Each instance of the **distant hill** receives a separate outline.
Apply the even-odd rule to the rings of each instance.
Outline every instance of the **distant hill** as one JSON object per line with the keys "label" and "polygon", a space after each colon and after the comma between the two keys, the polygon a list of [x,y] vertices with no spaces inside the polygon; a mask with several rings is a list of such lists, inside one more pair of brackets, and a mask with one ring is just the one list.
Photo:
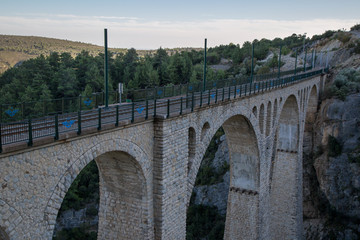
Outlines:
{"label": "distant hill", "polygon": [[[95,56],[104,51],[104,47],[86,43],[42,37],[30,36],[24,36],[2,35],[0,33],[0,75],[8,69],[23,61],[36,57],[42,54],[44,55],[48,55],[52,52],[59,52],[57,53],[69,52],[74,57],[82,51],[84,50]],[[177,51],[181,51],[202,50],[198,48],[178,48],[174,49],[165,49],[170,56]],[[157,50],[137,50],[138,56],[144,56],[147,54],[153,55]],[[128,50],[125,48],[108,48],[113,54],[124,53]]]}
{"label": "distant hill", "polygon": [[[87,51],[92,55],[97,55],[104,51],[104,47],[85,43],[50,38],[30,36],[20,36],[4,35],[0,35],[0,74],[12,67],[18,63],[31,58],[34,58],[42,54],[44,55],[48,55],[52,52],[60,52],[58,53],[69,52],[74,57],[83,50]],[[114,53],[126,52],[126,49],[108,49]]]}

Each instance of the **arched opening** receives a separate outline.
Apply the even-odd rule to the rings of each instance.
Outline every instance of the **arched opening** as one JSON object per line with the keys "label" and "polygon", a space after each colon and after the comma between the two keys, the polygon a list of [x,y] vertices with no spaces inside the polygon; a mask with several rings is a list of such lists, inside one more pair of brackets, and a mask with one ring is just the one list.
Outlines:
{"label": "arched opening", "polygon": [[260,108],[259,119],[259,124],[260,130],[263,135],[264,132],[264,115],[265,113],[264,108],[264,104],[261,104]]}
{"label": "arched opening", "polygon": [[257,118],[257,108],[258,107],[254,106],[252,111],[255,117]]}
{"label": "arched opening", "polygon": [[266,136],[269,136],[270,132],[271,124],[271,103],[269,100],[267,107],[266,127]]}
{"label": "arched opening", "polygon": [[280,239],[286,236],[289,238],[293,239],[299,238],[299,230],[301,233],[301,227],[300,227],[302,219],[301,204],[301,179],[302,175],[301,170],[301,163],[299,163],[299,157],[298,153],[299,143],[299,114],[297,100],[295,96],[291,95],[285,102],[280,115],[278,127],[275,138],[276,149],[274,162],[272,170],[271,179],[270,205],[271,207],[271,239]]}
{"label": "arched opening", "polygon": [[318,109],[318,98],[316,86],[313,86],[308,99],[307,104],[304,129],[303,142],[303,182],[303,206],[304,226],[306,225],[306,221],[311,222],[314,218],[316,219],[321,213],[318,209],[324,209],[324,204],[320,196],[322,191],[320,188],[314,164],[315,153],[319,153],[319,149],[314,148],[314,140],[316,135],[315,126],[316,116]]}
{"label": "arched opening", "polygon": [[211,140],[202,159],[196,178],[187,212],[187,228],[186,239],[223,239],[225,226],[225,219],[230,178],[229,177],[229,155],[226,138],[225,137],[223,128],[220,127]]}
{"label": "arched opening", "polygon": [[97,236],[98,226],[99,190],[99,175],[98,168],[95,161],[91,161],[79,174],[73,182],[67,192],[64,198],[57,216],[53,240],[62,239],[68,239],[75,235],[85,239],[96,239]]}
{"label": "arched opening", "polygon": [[[84,239],[146,239],[148,236],[148,201],[146,191],[146,181],[140,165],[132,156],[124,152],[118,151],[112,151],[103,154],[95,158],[95,161],[91,161],[80,173],[73,182],[72,185],[77,185],[76,193],[88,192],[88,194],[98,198],[98,209],[90,208],[81,211],[85,214],[89,214],[98,215],[98,227],[94,226],[90,230],[86,230]],[[62,204],[62,208],[67,203],[68,196],[70,193],[70,200],[83,196],[81,193],[76,196],[70,187]],[[79,186],[79,182],[84,182],[91,187],[92,191],[88,189],[83,185]],[[90,175],[97,175],[98,180],[96,185],[94,178]],[[98,170],[98,174],[95,174],[96,171],[89,171],[89,168]],[[97,234],[89,233],[98,230]],[[84,171],[91,174],[82,174]],[[86,201],[83,205],[88,206]],[[57,238],[59,233],[55,233]]]}
{"label": "arched opening", "polygon": [[313,146],[312,141],[312,135],[313,129],[312,129],[314,125],[318,106],[318,99],[316,87],[315,85],[311,90],[309,98],[307,105],[306,118],[305,117],[304,136],[304,143],[308,144],[304,144],[304,148]]}
{"label": "arched opening", "polygon": [[189,129],[188,138],[188,151],[189,155],[188,160],[188,171],[186,172],[189,172],[191,168],[194,158],[196,154],[196,133],[194,128],[190,127]]}
{"label": "arched opening", "polygon": [[0,226],[0,239],[3,240],[9,240],[10,239],[3,228]]}
{"label": "arched opening", "polygon": [[203,141],[205,136],[207,132],[210,128],[210,124],[207,122],[203,125],[201,132],[201,141]]}
{"label": "arched opening", "polygon": [[[207,149],[198,172],[192,196],[188,210],[187,219],[187,239],[257,239],[259,235],[258,231],[259,185],[259,172],[260,164],[257,138],[253,126],[245,116],[237,115],[228,119],[215,134]],[[209,206],[214,202],[219,202],[220,197],[217,194],[222,194],[222,201],[227,205],[223,208],[222,216],[223,220],[219,224],[211,225],[206,223],[205,219],[217,219],[217,215],[211,214],[212,210],[199,205],[201,204]],[[208,236],[209,232],[213,229],[222,229],[223,235],[219,230],[216,235]],[[218,155],[227,155],[223,152],[227,152],[228,157],[220,161]],[[203,229],[204,226],[211,226],[211,229]],[[221,171],[214,170],[216,164]],[[215,158],[213,161],[209,161],[209,157]],[[198,225],[194,225],[195,220],[198,220]],[[194,233],[197,233],[196,238],[192,238]],[[194,205],[197,205],[197,211],[194,210]],[[207,235],[199,235],[205,232]],[[225,230],[224,227],[224,218],[225,220]],[[209,186],[210,182],[214,183]]]}

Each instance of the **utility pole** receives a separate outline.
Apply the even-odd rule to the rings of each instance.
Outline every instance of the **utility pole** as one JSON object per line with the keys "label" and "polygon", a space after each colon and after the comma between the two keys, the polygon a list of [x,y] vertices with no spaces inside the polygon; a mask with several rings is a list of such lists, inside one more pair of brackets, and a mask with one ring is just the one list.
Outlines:
{"label": "utility pole", "polygon": [[108,108],[108,100],[109,96],[108,87],[108,52],[107,35],[107,29],[104,29],[104,33],[105,51],[105,57],[104,61],[105,69],[104,73],[105,83],[105,107]]}
{"label": "utility pole", "polygon": [[207,62],[206,57],[207,59],[206,55],[207,51],[207,39],[205,38],[204,54],[204,68],[203,83],[203,89],[201,90],[205,91],[206,89],[206,68]]}
{"label": "utility pole", "polygon": [[252,85],[253,79],[254,65],[254,41],[252,44],[252,56],[251,69],[251,73],[250,82]]}

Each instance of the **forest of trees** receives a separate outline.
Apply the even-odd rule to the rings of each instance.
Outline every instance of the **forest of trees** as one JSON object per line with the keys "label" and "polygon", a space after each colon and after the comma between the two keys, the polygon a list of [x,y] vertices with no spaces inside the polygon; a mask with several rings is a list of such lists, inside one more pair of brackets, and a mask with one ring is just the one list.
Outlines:
{"label": "forest of trees", "polygon": [[[95,92],[103,91],[104,81],[104,53],[93,56],[88,51],[83,51],[74,58],[68,52],[61,53],[54,52],[47,56],[42,55],[36,58],[25,61],[19,66],[8,70],[0,76],[0,104],[5,104],[21,102],[26,102],[67,97],[85,96]],[[130,49],[125,53],[113,54],[109,52],[109,70],[110,90],[116,90],[119,82],[124,83],[125,88],[131,89],[181,84],[199,81],[203,78],[203,51],[189,51],[177,52],[169,56],[165,49],[159,48],[154,54],[140,57],[135,49]],[[249,75],[251,71],[251,42],[246,42],[241,46],[237,44],[222,45],[208,49],[207,60],[208,65],[219,63],[222,57],[233,62],[232,67],[226,71],[220,70],[216,71],[211,68],[207,69],[207,80],[213,80],[242,75]],[[279,46],[283,44],[283,52],[302,45],[304,36],[294,34],[284,39],[277,38],[271,41],[266,39],[254,40],[255,48],[254,54],[255,64],[266,57],[270,50],[278,51]],[[268,73],[276,61],[271,61],[258,69],[260,73]]]}

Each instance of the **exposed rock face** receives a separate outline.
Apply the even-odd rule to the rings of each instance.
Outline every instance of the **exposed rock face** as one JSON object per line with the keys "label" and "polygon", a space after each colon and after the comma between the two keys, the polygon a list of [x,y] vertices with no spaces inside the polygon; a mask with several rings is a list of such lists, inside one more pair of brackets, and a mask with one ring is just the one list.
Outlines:
{"label": "exposed rock face", "polygon": [[[304,137],[304,205],[304,223],[305,229],[304,234],[306,239],[360,239],[360,137],[360,94],[354,94],[347,97],[345,101],[334,99],[328,99],[322,102],[321,106],[314,125],[311,138]],[[334,155],[334,148],[338,149]]]}
{"label": "exposed rock face", "polygon": [[[209,206],[217,206],[218,210],[221,215],[225,215],[226,213],[227,202],[229,187],[230,179],[230,175],[228,170],[222,177],[223,181],[219,183],[211,185],[197,186],[194,187],[195,197],[194,202],[195,206],[201,204]],[[211,164],[212,167],[216,170],[220,169],[224,164],[224,163],[229,164],[229,154],[226,140],[224,134],[220,139],[217,152],[216,151],[215,156]]]}
{"label": "exposed rock face", "polygon": [[55,233],[62,230],[63,229],[70,229],[83,226],[84,225],[88,225],[86,226],[92,227],[97,230],[98,220],[98,210],[99,206],[95,204],[90,204],[83,208],[78,210],[70,209],[63,212],[58,216],[54,232],[56,232]]}

